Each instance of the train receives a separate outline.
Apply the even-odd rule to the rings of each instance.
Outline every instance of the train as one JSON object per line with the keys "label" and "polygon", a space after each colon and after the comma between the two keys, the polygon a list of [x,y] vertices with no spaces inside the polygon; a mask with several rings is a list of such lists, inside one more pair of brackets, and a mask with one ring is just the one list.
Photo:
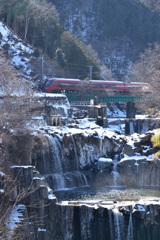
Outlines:
{"label": "train", "polygon": [[152,88],[150,84],[149,83],[135,82],[130,82],[114,81],[94,80],[84,80],[76,79],[56,78],[50,78],[45,81],[43,88],[43,92],[50,93],[79,93],[87,93],[85,92],[91,93],[107,94],[111,93],[116,94],[122,93],[120,94],[143,94],[150,93],[152,92]]}

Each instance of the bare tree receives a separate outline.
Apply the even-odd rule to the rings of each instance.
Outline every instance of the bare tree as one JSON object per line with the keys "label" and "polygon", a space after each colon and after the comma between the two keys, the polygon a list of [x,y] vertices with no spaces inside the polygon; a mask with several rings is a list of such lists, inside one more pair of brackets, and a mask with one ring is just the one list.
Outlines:
{"label": "bare tree", "polygon": [[157,108],[160,104],[160,93],[159,95],[160,89],[160,80],[159,82],[160,76],[160,46],[157,42],[154,46],[151,46],[142,53],[139,60],[134,64],[132,69],[130,69],[129,74],[129,78],[131,81],[142,82],[150,83],[151,86],[153,91],[153,94],[148,96],[148,101],[149,99],[148,106],[157,106]]}
{"label": "bare tree", "polygon": [[23,128],[26,122],[31,120],[33,116],[37,115],[35,114],[40,114],[39,112],[37,113],[43,105],[39,100],[38,98],[34,97],[34,92],[31,87],[29,81],[23,78],[18,74],[16,70],[12,68],[9,64],[9,62],[1,53],[0,56],[0,73],[1,71],[0,80],[0,108],[1,112],[0,119],[0,127],[11,128],[13,129],[18,127]]}
{"label": "bare tree", "polygon": [[7,25],[9,25],[10,19],[10,12],[12,8],[16,3],[17,5],[17,2],[21,1],[19,0],[6,0],[8,1],[4,0],[0,0],[0,14],[5,13],[6,13],[6,16],[7,20],[6,18],[7,22],[6,20]]}

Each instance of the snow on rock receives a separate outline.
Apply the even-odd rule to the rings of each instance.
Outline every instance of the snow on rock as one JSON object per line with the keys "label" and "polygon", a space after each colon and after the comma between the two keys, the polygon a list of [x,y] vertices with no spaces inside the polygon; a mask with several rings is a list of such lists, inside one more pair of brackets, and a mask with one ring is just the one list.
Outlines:
{"label": "snow on rock", "polygon": [[46,229],[38,228],[37,232],[38,231],[39,232],[43,232],[41,231],[46,232]]}
{"label": "snow on rock", "polygon": [[40,101],[43,101],[47,106],[52,108],[52,115],[57,114],[61,115],[63,117],[68,117],[68,113],[70,108],[70,104],[66,95],[62,94],[45,93],[35,93],[34,96],[35,97],[40,99]]}
{"label": "snow on rock", "polygon": [[96,121],[90,121],[86,118],[84,119],[82,119],[78,121],[77,127],[81,129],[90,129],[101,128],[94,122]]}
{"label": "snow on rock", "polygon": [[4,176],[5,174],[2,172],[0,172],[0,176]]}
{"label": "snow on rock", "polygon": [[110,117],[124,117],[122,118],[126,117],[126,113],[124,109],[122,110],[119,109],[116,105],[111,103],[109,108],[107,108],[107,115]]}
{"label": "snow on rock", "polygon": [[136,206],[137,210],[141,212],[145,212],[145,210],[144,206],[137,204]]}
{"label": "snow on rock", "polygon": [[97,160],[100,162],[113,162],[111,158],[104,158],[102,157]]}
{"label": "snow on rock", "polygon": [[11,168],[36,168],[34,166],[30,165],[16,165],[14,166],[9,167]]}
{"label": "snow on rock", "polygon": [[143,160],[147,160],[147,157],[145,156],[128,156],[126,157],[121,159],[120,162],[122,162],[130,160],[136,160],[134,161]]}
{"label": "snow on rock", "polygon": [[0,23],[0,32],[1,36],[0,45],[0,49],[7,49],[8,51],[8,53],[11,57],[11,63],[15,68],[20,69],[21,69],[22,72],[26,77],[30,75],[31,73],[30,65],[29,64],[30,58],[33,53],[33,51],[32,47],[24,42],[19,38],[6,26],[1,22]]}
{"label": "snow on rock", "polygon": [[42,97],[53,98],[65,98],[67,97],[63,94],[57,93],[59,94],[53,93],[35,93],[34,96],[36,97],[40,97],[44,98]]}
{"label": "snow on rock", "polygon": [[16,206],[13,209],[9,208],[8,211],[10,213],[9,216],[6,221],[6,225],[8,229],[8,239],[12,239],[12,235],[13,235],[15,230],[24,219],[23,217],[23,213],[22,212],[26,209],[24,205],[20,204]]}
{"label": "snow on rock", "polygon": [[90,127],[88,126],[92,127],[90,128],[85,128],[85,124],[73,124],[71,128],[71,126],[69,127],[65,126],[61,127],[56,127],[48,126],[38,129],[43,133],[48,132],[46,133],[55,134],[60,137],[61,139],[64,134],[68,135],[81,134],[82,134],[87,137],[88,136],[94,135],[95,138],[103,139],[106,137],[109,139],[120,139],[120,136],[113,132],[102,128],[102,127],[97,126],[97,127],[97,128],[92,128],[94,126],[95,127],[96,127],[96,125],[93,124],[95,123],[91,123],[91,126],[87,121],[87,126]]}

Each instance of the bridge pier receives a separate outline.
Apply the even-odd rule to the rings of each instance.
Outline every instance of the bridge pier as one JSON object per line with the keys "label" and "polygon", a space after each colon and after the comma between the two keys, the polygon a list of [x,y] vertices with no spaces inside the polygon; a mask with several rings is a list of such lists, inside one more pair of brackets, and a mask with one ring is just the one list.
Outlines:
{"label": "bridge pier", "polygon": [[95,101],[92,101],[92,98],[91,100],[87,102],[88,101],[84,102],[85,101],[72,102],[72,107],[75,107],[80,110],[88,112],[87,113],[88,118],[93,119],[95,119],[98,125],[103,126],[105,128],[106,128],[108,124],[107,121],[107,105],[99,104],[96,105]]}
{"label": "bridge pier", "polygon": [[136,112],[135,102],[127,102],[126,113],[126,117],[129,118],[135,118]]}

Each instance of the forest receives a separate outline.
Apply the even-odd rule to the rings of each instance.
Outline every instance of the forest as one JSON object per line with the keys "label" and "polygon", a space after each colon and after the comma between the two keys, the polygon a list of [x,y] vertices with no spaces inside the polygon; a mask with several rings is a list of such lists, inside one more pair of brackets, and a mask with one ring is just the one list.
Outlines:
{"label": "forest", "polygon": [[38,57],[43,54],[52,59],[56,61],[57,68],[63,69],[65,73],[69,72],[69,77],[77,77],[83,79],[89,76],[89,66],[93,66],[94,73],[93,74],[93,78],[98,78],[100,71],[99,65],[97,59],[92,53],[90,49],[82,42],[75,38],[73,34],[68,31],[60,24],[59,17],[58,13],[53,3],[51,3],[46,0],[10,0],[6,1],[4,0],[0,0],[0,17],[5,24],[6,24],[25,41],[33,45],[35,49],[34,56]]}

